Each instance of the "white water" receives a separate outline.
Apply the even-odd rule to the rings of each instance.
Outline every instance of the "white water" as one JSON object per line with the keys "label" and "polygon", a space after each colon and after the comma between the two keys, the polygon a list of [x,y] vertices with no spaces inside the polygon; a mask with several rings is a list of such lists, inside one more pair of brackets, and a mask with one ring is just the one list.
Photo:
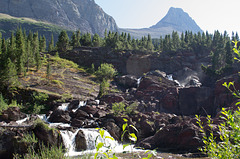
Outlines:
{"label": "white water", "polygon": [[83,101],[79,101],[79,104],[77,108],[72,110],[74,112],[76,112],[80,107],[85,106],[86,106],[87,102]]}
{"label": "white water", "polygon": [[167,79],[173,81],[173,79],[172,74],[168,75],[167,74]]}
{"label": "white water", "polygon": [[63,139],[64,146],[65,146],[68,152],[67,151],[66,155],[69,156],[73,153],[75,152],[75,138],[77,134],[80,129],[78,129],[78,130],[73,133],[73,132],[66,130],[61,130],[60,132]]}
{"label": "white water", "polygon": [[[140,151],[138,150],[133,148],[133,145],[131,145],[127,146],[123,151],[123,145],[119,144],[116,140],[112,140],[105,137],[107,136],[111,137],[111,136],[106,130],[104,133],[104,138],[101,138],[99,133],[98,130],[90,128],[86,129],[87,128],[83,128],[79,129],[75,132],[74,133],[70,131],[66,130],[61,130],[60,132],[62,136],[64,142],[63,142],[68,151],[65,155],[68,156],[78,156],[90,153],[95,153],[96,151],[96,145],[101,142],[105,144],[104,147],[99,150],[99,152],[105,152],[110,149],[111,149],[113,153],[120,153],[126,151],[130,152],[131,151]],[[82,130],[85,136],[87,143],[87,149],[88,150],[79,152],[75,151],[75,138],[79,130]]]}
{"label": "white water", "polygon": [[71,103],[63,103],[60,107],[59,105],[57,109],[65,111],[69,110],[68,109],[68,105]]}
{"label": "white water", "polygon": [[140,85],[142,77],[141,77],[137,79],[137,87]]}
{"label": "white water", "polygon": [[28,114],[27,117],[23,119],[21,119],[15,122],[19,125],[23,123],[28,120],[30,120],[28,119],[30,118]]}

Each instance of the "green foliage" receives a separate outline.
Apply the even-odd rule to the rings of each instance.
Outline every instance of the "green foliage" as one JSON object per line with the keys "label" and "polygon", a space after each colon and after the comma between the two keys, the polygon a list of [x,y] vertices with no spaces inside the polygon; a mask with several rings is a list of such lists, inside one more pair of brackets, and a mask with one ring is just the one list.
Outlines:
{"label": "green foliage", "polygon": [[125,110],[127,114],[133,114],[135,110],[136,110],[138,106],[137,102],[135,102],[127,106]]}
{"label": "green foliage", "polygon": [[100,87],[98,97],[101,98],[103,96],[108,94],[109,86],[108,80],[107,82],[104,78],[103,80],[100,84]]}
{"label": "green foliage", "polygon": [[69,47],[69,38],[67,33],[64,29],[63,31],[61,31],[60,35],[59,35],[57,43],[57,47],[58,51],[63,52],[67,51]]}
{"label": "green foliage", "polygon": [[24,134],[20,141],[21,142],[27,143],[30,144],[36,144],[38,141],[38,139],[36,138],[34,133],[26,133],[28,134]]}
{"label": "green foliage", "polygon": [[97,79],[101,81],[106,80],[106,81],[112,79],[117,73],[117,72],[113,65],[112,64],[104,63],[102,64],[98,67],[98,69],[95,73],[95,74],[97,78]]}
{"label": "green foliage", "polygon": [[218,133],[220,136],[220,142],[217,141],[215,136],[213,134],[212,121],[209,115],[208,118],[208,124],[210,133],[209,135],[205,132],[201,121],[199,116],[196,116],[198,121],[197,123],[198,123],[201,129],[201,131],[204,135],[203,137],[203,141],[205,145],[204,147],[200,149],[203,152],[207,153],[209,157],[218,159],[221,158],[239,158],[240,156],[240,135],[239,137],[240,129],[240,110],[238,110],[233,113],[232,111],[228,110],[228,111],[223,108],[222,111],[222,118],[226,121],[218,126],[219,131]]}
{"label": "green foliage", "polygon": [[0,114],[4,109],[5,111],[8,107],[8,104],[7,103],[1,93],[0,96]]}
{"label": "green foliage", "polygon": [[125,104],[122,102],[118,103],[113,103],[112,106],[112,110],[115,116],[116,115],[117,116],[123,113],[124,111],[125,113]]}
{"label": "green foliage", "polygon": [[[28,151],[29,152],[22,157],[25,159],[58,159],[56,158],[63,159],[67,159],[70,157],[66,157],[64,153],[64,151],[62,147],[63,146],[57,147],[58,146],[53,146],[49,147],[44,145],[45,144],[41,144],[39,147],[39,150],[36,152],[33,148],[29,148]],[[15,155],[14,159],[18,159],[22,158],[21,156],[17,155]]]}
{"label": "green foliage", "polygon": [[[100,159],[104,158],[111,159],[117,159],[117,157],[116,157],[114,152],[113,154],[110,146],[110,145],[107,144],[106,140],[109,139],[114,141],[114,139],[110,136],[105,136],[105,130],[97,128],[99,132],[100,135],[96,138],[95,143],[96,151],[97,151],[94,156],[94,159],[100,158]],[[98,137],[99,138],[103,139],[103,142],[96,142],[98,141]],[[107,149],[105,151],[101,149],[103,148]]]}

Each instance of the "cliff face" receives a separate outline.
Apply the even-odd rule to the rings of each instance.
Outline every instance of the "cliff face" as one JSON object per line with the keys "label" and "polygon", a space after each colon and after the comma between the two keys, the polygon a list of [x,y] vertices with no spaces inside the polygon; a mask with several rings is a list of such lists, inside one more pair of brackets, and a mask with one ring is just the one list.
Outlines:
{"label": "cliff face", "polygon": [[72,30],[76,30],[80,29],[81,32],[97,33],[103,36],[105,29],[113,31],[117,31],[118,29],[114,19],[110,16],[105,13],[93,0],[0,0],[0,13],[8,14],[12,16],[19,17],[27,17],[32,18],[37,20],[49,22]]}

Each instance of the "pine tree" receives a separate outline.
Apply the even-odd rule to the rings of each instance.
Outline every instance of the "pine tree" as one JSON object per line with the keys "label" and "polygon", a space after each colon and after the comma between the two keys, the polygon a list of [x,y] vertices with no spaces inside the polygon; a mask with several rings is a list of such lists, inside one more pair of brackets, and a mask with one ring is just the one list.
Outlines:
{"label": "pine tree", "polygon": [[16,57],[16,39],[13,32],[12,31],[11,35],[9,47],[8,51],[8,55],[13,63],[14,61],[15,63]]}
{"label": "pine tree", "polygon": [[84,34],[81,38],[81,42],[82,46],[88,46],[88,47],[92,46],[92,41],[91,34],[89,33]]}
{"label": "pine tree", "polygon": [[48,52],[54,51],[54,38],[52,33],[51,38],[51,40],[50,40],[48,48]]}
{"label": "pine tree", "polygon": [[1,55],[1,51],[2,45],[1,47],[2,43],[2,35],[0,31],[0,53]]}
{"label": "pine tree", "polygon": [[22,74],[25,70],[24,71],[25,57],[26,59],[25,43],[23,35],[22,30],[21,28],[18,28],[16,34],[16,50],[17,54],[15,55],[17,55],[16,59],[16,63],[17,71],[18,75]]}
{"label": "pine tree", "polygon": [[39,44],[39,51],[41,52],[45,52],[46,50],[46,39],[44,35],[41,37],[40,35]]}
{"label": "pine tree", "polygon": [[92,42],[93,46],[93,47],[97,47],[101,46],[101,39],[99,35],[98,34],[94,34]]}
{"label": "pine tree", "polygon": [[48,79],[49,79],[51,72],[51,68],[50,59],[48,58],[47,68],[46,73]]}
{"label": "pine tree", "polygon": [[1,85],[7,86],[9,88],[17,86],[18,82],[18,78],[16,68],[14,64],[11,60],[10,58],[7,59],[6,68],[3,70],[0,82],[3,84]]}
{"label": "pine tree", "polygon": [[36,65],[36,70],[38,71],[40,69],[41,65],[41,58],[39,50],[39,39],[38,32],[37,32],[35,33],[34,33],[33,37],[33,41],[32,45],[33,53]]}
{"label": "pine tree", "polygon": [[148,47],[146,47],[148,51],[153,51],[154,47],[152,41],[151,35],[149,34],[148,33],[147,46]]}
{"label": "pine tree", "polygon": [[59,35],[57,43],[57,47],[58,51],[62,52],[66,52],[68,50],[69,46],[69,38],[66,31],[64,30],[62,31],[61,31],[60,35]]}
{"label": "pine tree", "polygon": [[231,42],[229,41],[227,41],[225,49],[226,51],[226,67],[231,67],[233,63],[234,58],[233,57],[233,53],[231,45]]}
{"label": "pine tree", "polygon": [[81,33],[79,29],[77,32],[76,30],[76,38],[77,40],[76,47],[80,47],[81,46],[80,42],[81,38]]}

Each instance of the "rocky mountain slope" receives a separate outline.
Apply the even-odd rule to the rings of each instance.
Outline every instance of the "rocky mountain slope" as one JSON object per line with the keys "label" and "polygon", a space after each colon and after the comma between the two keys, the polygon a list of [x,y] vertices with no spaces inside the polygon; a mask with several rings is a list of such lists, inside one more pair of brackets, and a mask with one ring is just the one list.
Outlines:
{"label": "rocky mountain slope", "polygon": [[105,13],[93,0],[61,0],[40,0],[36,1],[26,0],[22,1],[16,0],[0,0],[0,13],[8,14],[12,16],[19,17],[26,17],[41,21],[43,21],[58,25],[68,29],[75,30],[80,29],[82,32],[97,33],[103,36],[105,29],[115,31],[119,30],[113,18]]}
{"label": "rocky mountain slope", "polygon": [[174,31],[183,32],[188,31],[192,31],[193,33],[202,32],[201,28],[197,25],[195,21],[187,14],[189,13],[184,12],[183,9],[179,8],[175,8],[171,7],[165,17],[159,21],[156,25],[151,26],[150,28],[134,29],[120,29],[120,31],[127,32],[129,32],[132,36],[137,37],[139,38],[143,36],[148,36],[146,35],[151,34],[152,38],[158,38],[167,34],[171,34],[173,30]]}

